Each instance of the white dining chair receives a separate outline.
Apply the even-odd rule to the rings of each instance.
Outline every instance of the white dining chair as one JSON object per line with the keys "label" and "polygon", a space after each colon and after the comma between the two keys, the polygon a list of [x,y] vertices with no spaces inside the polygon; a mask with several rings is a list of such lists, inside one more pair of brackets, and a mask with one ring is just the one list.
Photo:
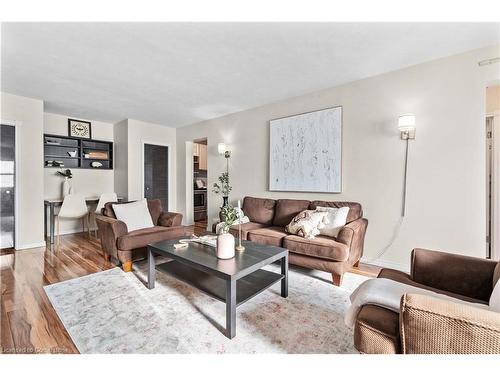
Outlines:
{"label": "white dining chair", "polygon": [[[101,213],[102,208],[104,208],[105,204],[109,202],[118,202],[118,198],[116,193],[112,192],[114,193],[102,193],[100,197],[95,211],[91,213],[93,217],[91,220],[92,223],[95,223],[95,217],[96,215],[100,215]],[[96,226],[94,232],[96,239],[97,237],[97,227]]]}
{"label": "white dining chair", "polygon": [[82,219],[83,232],[85,230],[85,221],[87,221],[87,230],[90,237],[90,232],[88,210],[85,199],[82,195],[78,194],[69,194],[64,197],[62,205],[60,210],[56,217],[57,242],[60,243],[60,219]]}

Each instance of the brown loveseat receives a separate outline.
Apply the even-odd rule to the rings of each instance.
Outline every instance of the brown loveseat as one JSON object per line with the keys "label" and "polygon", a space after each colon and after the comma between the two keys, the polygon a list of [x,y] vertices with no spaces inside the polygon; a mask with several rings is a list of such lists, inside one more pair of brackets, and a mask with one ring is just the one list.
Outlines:
{"label": "brown loveseat", "polygon": [[[352,202],[336,202],[283,199],[276,200],[250,197],[244,197],[242,209],[245,215],[249,218],[251,222],[242,225],[242,239],[283,247],[290,251],[289,262],[296,265],[328,272],[332,274],[333,283],[337,286],[341,285],[342,275],[353,266],[357,266],[363,253],[364,239],[368,221],[364,219],[361,204]],[[314,239],[308,239],[286,233],[284,228],[301,210],[314,209],[319,206],[328,207],[342,207],[346,206],[350,208],[347,219],[347,223],[341,230],[336,238],[319,235]],[[232,227],[230,231],[233,235],[238,236],[238,227]]]}
{"label": "brown loveseat", "polygon": [[161,201],[157,199],[146,201],[155,227],[141,229],[129,232],[125,223],[116,219],[112,206],[118,203],[106,203],[101,215],[95,216],[104,255],[107,260],[111,257],[120,261],[125,272],[131,271],[132,267],[132,261],[137,259],[144,258],[146,254],[146,246],[151,243],[178,237],[185,235],[185,228],[181,225],[182,219],[182,214],[162,211]]}
{"label": "brown loveseat", "polygon": [[[399,313],[374,305],[364,305],[358,314],[354,330],[354,345],[361,353],[382,354],[398,353],[457,354],[500,354],[500,313],[481,309],[467,305],[418,294],[407,294],[402,297]],[[377,277],[390,279],[406,284],[430,290],[465,301],[481,304],[488,304],[494,286],[500,278],[500,262],[422,249],[414,249],[411,258],[411,274],[384,268]]]}

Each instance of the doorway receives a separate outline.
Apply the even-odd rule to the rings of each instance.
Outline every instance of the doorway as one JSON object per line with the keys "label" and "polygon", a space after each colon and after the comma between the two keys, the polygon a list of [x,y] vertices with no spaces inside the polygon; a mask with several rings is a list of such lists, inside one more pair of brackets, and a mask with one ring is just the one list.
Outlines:
{"label": "doorway", "polygon": [[168,211],[169,207],[169,146],[149,143],[143,143],[143,176],[144,198],[149,199],[160,199],[164,211]]}
{"label": "doorway", "polygon": [[207,210],[208,206],[207,181],[208,171],[208,156],[207,147],[208,143],[206,138],[200,139],[193,140],[193,153],[192,157],[193,169],[193,200],[192,198],[193,206],[193,214],[195,227],[203,231],[207,230],[208,220]]}
{"label": "doorway", "polygon": [[15,247],[15,169],[15,156],[16,152],[15,145],[16,141],[15,139],[16,135],[15,126],[2,124],[0,126],[0,197],[1,201],[0,208],[0,224],[1,228],[0,243],[0,249],[13,248]]}

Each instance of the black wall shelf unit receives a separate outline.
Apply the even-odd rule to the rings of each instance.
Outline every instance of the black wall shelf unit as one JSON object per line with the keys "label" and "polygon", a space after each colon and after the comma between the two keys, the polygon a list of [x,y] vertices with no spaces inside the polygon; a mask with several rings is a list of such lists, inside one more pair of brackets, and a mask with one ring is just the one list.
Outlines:
{"label": "black wall shelf unit", "polygon": [[[94,169],[113,169],[113,142],[90,139],[83,139],[58,135],[44,134],[44,168]],[[63,166],[55,166],[51,164],[55,161],[63,163]],[[103,165],[100,167],[93,167],[92,162],[98,162]],[[73,154],[76,156],[71,156]]]}

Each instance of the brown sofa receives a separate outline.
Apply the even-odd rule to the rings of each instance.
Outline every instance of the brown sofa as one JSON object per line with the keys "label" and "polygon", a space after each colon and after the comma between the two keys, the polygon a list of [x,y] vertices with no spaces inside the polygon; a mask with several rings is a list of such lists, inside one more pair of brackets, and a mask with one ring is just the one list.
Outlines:
{"label": "brown sofa", "polygon": [[[500,354],[500,313],[481,309],[468,305],[417,294],[407,294],[402,297],[399,313],[374,305],[364,305],[358,314],[354,330],[354,345],[361,353],[382,354],[398,353],[457,354]],[[423,249],[414,249],[411,256],[411,274],[389,269],[383,269],[378,276],[451,296],[460,300],[482,304],[488,304],[494,285],[500,278],[500,262]]]}
{"label": "brown sofa", "polygon": [[146,247],[148,244],[185,235],[185,227],[181,225],[182,221],[182,214],[162,211],[161,201],[157,199],[146,201],[155,227],[141,229],[129,232],[125,223],[116,219],[112,206],[118,203],[106,203],[102,211],[102,215],[97,215],[96,218],[102,248],[107,261],[111,257],[118,260],[122,265],[124,271],[127,272],[131,271],[133,261],[145,257],[146,253]]}
{"label": "brown sofa", "polygon": [[[249,197],[244,197],[242,209],[251,222],[242,225],[242,239],[283,247],[290,251],[289,262],[296,265],[328,272],[332,274],[333,283],[337,286],[341,285],[342,275],[353,266],[357,266],[362,255],[365,235],[368,221],[364,219],[361,204],[352,202],[335,202],[282,199],[277,200]],[[339,233],[338,237],[334,238],[321,235],[312,240],[286,233],[284,227],[300,212],[307,209],[316,209],[317,206],[330,207],[342,207],[346,206],[350,208],[346,224]],[[238,236],[238,229],[236,225],[230,229],[232,235]]]}

